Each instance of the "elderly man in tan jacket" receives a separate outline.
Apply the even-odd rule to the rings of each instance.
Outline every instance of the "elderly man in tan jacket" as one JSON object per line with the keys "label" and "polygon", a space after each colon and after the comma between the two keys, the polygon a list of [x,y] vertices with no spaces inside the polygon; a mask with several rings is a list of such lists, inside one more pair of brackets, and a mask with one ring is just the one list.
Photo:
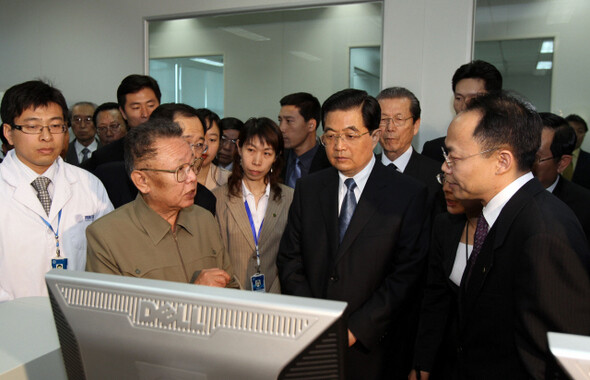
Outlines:
{"label": "elderly man in tan jacket", "polygon": [[239,287],[234,279],[230,262],[224,247],[215,221],[209,212],[193,204],[197,186],[196,171],[199,166],[191,147],[182,136],[182,129],[174,123],[163,120],[151,120],[131,130],[127,136],[125,151],[125,166],[139,193],[136,199],[93,223],[86,231],[88,242],[87,271],[182,282],[221,287]]}

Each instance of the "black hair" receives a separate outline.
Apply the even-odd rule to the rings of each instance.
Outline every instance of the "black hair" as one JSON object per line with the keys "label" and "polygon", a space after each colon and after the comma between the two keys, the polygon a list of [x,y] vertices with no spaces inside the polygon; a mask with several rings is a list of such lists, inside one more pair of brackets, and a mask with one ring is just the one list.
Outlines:
{"label": "black hair", "polygon": [[135,128],[131,128],[127,134],[124,143],[124,161],[126,170],[129,176],[133,171],[137,161],[145,160],[154,158],[157,153],[154,143],[159,138],[165,138],[182,137],[183,132],[180,126],[174,122],[159,118],[160,119],[151,119]]}
{"label": "black hair", "polygon": [[316,128],[320,121],[321,113],[321,106],[319,100],[315,97],[309,93],[303,92],[299,92],[284,96],[280,101],[281,106],[291,105],[298,108],[299,112],[306,122],[312,119],[316,119]]}
{"label": "black hair", "polygon": [[377,100],[388,99],[406,98],[410,100],[410,111],[412,115],[413,122],[416,122],[421,116],[421,110],[420,103],[416,96],[409,90],[403,87],[391,87],[381,91],[377,96]]}
{"label": "black hair", "polygon": [[145,88],[151,89],[154,93],[159,103],[161,99],[161,94],[159,86],[156,80],[149,76],[143,75],[133,74],[124,78],[120,84],[117,90],[117,100],[119,105],[121,109],[124,109],[126,101],[127,94],[131,94],[136,93]]}
{"label": "black hair", "polygon": [[16,85],[8,89],[3,96],[0,106],[0,115],[2,122],[13,126],[15,118],[19,117],[24,111],[30,108],[36,108],[48,106],[50,103],[54,103],[61,107],[64,123],[67,123],[68,117],[68,109],[66,101],[61,91],[57,89],[50,84],[40,80],[32,80]]}
{"label": "black hair", "polygon": [[218,125],[219,127],[220,120],[219,116],[214,112],[206,108],[201,108],[196,110],[197,114],[197,115],[200,119],[204,127],[206,133],[212,127],[214,123]]}
{"label": "black hair", "polygon": [[547,112],[538,113],[542,120],[543,126],[554,131],[553,139],[550,148],[552,154],[555,161],[558,161],[564,155],[571,155],[576,146],[577,138],[576,134],[573,128],[568,124],[567,120],[555,114]]}
{"label": "black hair", "polygon": [[[275,160],[272,165],[270,170],[265,179],[266,183],[270,183],[271,188],[274,193],[274,199],[278,201],[281,199],[282,190],[279,184],[281,180],[281,173],[283,166],[283,157],[284,143],[281,132],[275,122],[270,119],[265,117],[259,118],[251,118],[244,123],[244,127],[240,131],[237,146],[238,149],[242,149],[243,145],[251,141],[256,137],[273,148],[275,155]],[[228,191],[230,195],[237,197],[242,195],[241,184],[244,174],[241,164],[241,155],[235,154],[232,169],[232,173],[228,180]]]}
{"label": "black hair", "polygon": [[[93,119],[94,125],[98,126],[97,125],[97,118],[99,113],[104,111],[117,110],[118,113],[119,111],[120,113],[118,104],[114,102],[107,102],[102,104],[97,107],[96,108],[93,115]],[[125,123],[123,123],[123,127],[127,128]]]}
{"label": "black hair", "polygon": [[354,89],[346,89],[335,93],[328,98],[322,105],[322,123],[325,130],[326,127],[325,122],[327,114],[333,111],[341,110],[344,111],[356,108],[360,108],[362,113],[363,121],[367,129],[371,132],[379,128],[379,125],[381,117],[381,109],[377,100],[373,97],[368,95],[366,91]]}
{"label": "black hair", "polygon": [[483,149],[506,148],[511,150],[516,160],[518,170],[524,172],[531,170],[537,152],[540,146],[541,140],[542,122],[540,117],[532,105],[516,95],[503,91],[495,94],[491,93],[475,98],[469,104],[466,111],[475,111],[480,113],[481,118],[473,133],[475,140],[479,141]]}
{"label": "black hair", "polygon": [[576,114],[569,114],[565,119],[568,123],[572,121],[575,122],[579,123],[583,126],[585,131],[587,132],[588,131],[588,127],[586,121],[578,115]]}
{"label": "black hair", "polygon": [[502,89],[503,79],[501,74],[495,66],[485,61],[479,60],[475,60],[459,67],[455,72],[452,78],[452,91],[455,92],[455,89],[458,82],[462,80],[471,78],[476,79],[482,79],[485,83],[485,88],[488,93],[499,93]]}
{"label": "black hair", "polygon": [[227,117],[220,120],[219,125],[221,131],[228,130],[236,130],[241,131],[244,125],[244,123],[240,120],[234,117]]}
{"label": "black hair", "polygon": [[181,116],[182,117],[199,117],[197,110],[193,107],[186,104],[167,103],[159,105],[150,115],[150,119],[159,118],[165,119],[169,121],[173,121],[175,117]]}

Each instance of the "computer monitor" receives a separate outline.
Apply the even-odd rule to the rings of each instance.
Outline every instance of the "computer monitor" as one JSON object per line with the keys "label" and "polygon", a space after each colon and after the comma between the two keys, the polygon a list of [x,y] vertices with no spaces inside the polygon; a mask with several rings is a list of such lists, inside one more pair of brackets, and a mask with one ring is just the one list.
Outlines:
{"label": "computer monitor", "polygon": [[550,350],[557,359],[560,364],[574,380],[590,380],[590,337],[570,334],[552,332],[548,332],[548,342]]}
{"label": "computer monitor", "polygon": [[347,330],[343,315],[347,303],[342,302],[210,287],[180,283],[56,269],[45,276],[66,370],[70,379],[198,379],[335,379],[344,377],[344,357],[347,345]]}

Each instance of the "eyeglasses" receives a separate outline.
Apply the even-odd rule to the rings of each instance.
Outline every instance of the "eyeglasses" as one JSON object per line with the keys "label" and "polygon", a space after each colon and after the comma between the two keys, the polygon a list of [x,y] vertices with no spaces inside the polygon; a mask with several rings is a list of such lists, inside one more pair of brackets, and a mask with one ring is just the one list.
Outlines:
{"label": "eyeglasses", "polygon": [[235,144],[237,143],[237,139],[230,139],[223,135],[222,134],[221,141],[222,139],[221,144],[224,145],[228,143],[236,145]]}
{"label": "eyeglasses", "polygon": [[409,119],[413,118],[413,116],[408,117],[404,119],[401,115],[397,115],[399,116],[386,118],[381,118],[380,122],[380,126],[387,127],[391,124],[392,124],[397,127],[401,127],[405,125],[405,122]]}
{"label": "eyeglasses", "polygon": [[327,133],[322,135],[320,139],[322,145],[326,146],[332,146],[336,144],[338,139],[341,139],[348,144],[355,144],[362,136],[371,132],[369,131],[363,133],[359,134],[354,132],[350,132],[338,134],[334,133]]}
{"label": "eyeglasses", "polygon": [[555,158],[554,156],[550,156],[552,157],[542,158],[537,158],[535,159],[535,163],[539,164],[545,161],[551,160]]}
{"label": "eyeglasses", "polygon": [[41,134],[44,128],[47,128],[51,134],[60,134],[64,133],[67,129],[67,125],[62,123],[57,124],[46,125],[48,126],[36,125],[20,125],[12,124],[11,126],[15,129],[19,130],[26,134]]}
{"label": "eyeglasses", "polygon": [[446,181],[445,173],[440,173],[436,175],[436,178],[439,184],[444,185],[444,184]]}
{"label": "eyeglasses", "polygon": [[108,131],[107,130],[113,133],[115,133],[119,131],[121,127],[122,126],[118,123],[114,123],[107,126],[102,126],[97,128],[98,133],[100,134],[104,134]]}
{"label": "eyeglasses", "polygon": [[448,155],[444,148],[445,147],[441,147],[442,153],[446,163],[449,168],[452,169],[454,164],[456,161],[465,160],[469,158],[473,157],[490,152],[499,149],[496,147],[497,148],[492,148],[464,157],[451,159]]}
{"label": "eyeglasses", "polygon": [[135,170],[142,171],[154,171],[159,172],[174,173],[176,181],[180,183],[184,182],[187,178],[190,170],[192,170],[196,175],[200,172],[202,165],[203,158],[199,157],[194,159],[191,163],[186,163],[181,165],[173,170],[166,169],[144,168],[139,168]]}
{"label": "eyeglasses", "polygon": [[208,148],[209,147],[202,142],[197,142],[199,143],[190,144],[191,150],[192,148],[195,153],[195,156],[203,154],[207,152]]}
{"label": "eyeglasses", "polygon": [[76,116],[72,117],[72,123],[76,124],[80,124],[84,123],[89,124],[93,123],[93,119],[92,116],[81,117],[79,116]]}

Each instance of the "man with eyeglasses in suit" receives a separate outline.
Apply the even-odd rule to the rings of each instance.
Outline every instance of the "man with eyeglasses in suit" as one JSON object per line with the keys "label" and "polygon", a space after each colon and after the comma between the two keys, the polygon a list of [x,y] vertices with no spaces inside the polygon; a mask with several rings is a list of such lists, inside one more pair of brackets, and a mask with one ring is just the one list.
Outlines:
{"label": "man with eyeglasses in suit", "polygon": [[322,107],[322,121],[325,132],[321,139],[332,167],[304,177],[297,182],[286,228],[281,240],[277,262],[282,292],[292,295],[348,301],[346,313],[348,324],[347,379],[371,379],[392,378],[387,368],[392,345],[405,343],[392,341],[390,333],[406,308],[409,294],[416,285],[425,261],[430,229],[427,221],[426,188],[419,181],[387,168],[375,159],[373,151],[379,140],[381,112],[378,101],[362,90],[348,89],[334,94],[325,101]]}
{"label": "man with eyeglasses in suit", "polygon": [[68,112],[66,102],[60,91],[41,81],[30,81],[11,87],[4,95],[0,109],[4,134],[9,144],[14,146],[0,166],[0,243],[0,302],[21,297],[48,295],[43,275],[52,268],[61,268],[69,270],[84,270],[86,262],[86,248],[85,229],[94,220],[111,211],[112,207],[102,183],[95,177],[86,171],[65,163],[60,156],[63,147],[68,143],[66,137]]}
{"label": "man with eyeglasses in suit", "polygon": [[93,119],[93,115],[95,111],[96,105],[90,102],[77,102],[72,108],[71,113],[70,124],[75,137],[69,144],[65,161],[71,164],[77,166],[89,159],[94,151],[102,146],[96,137],[97,128]]}

